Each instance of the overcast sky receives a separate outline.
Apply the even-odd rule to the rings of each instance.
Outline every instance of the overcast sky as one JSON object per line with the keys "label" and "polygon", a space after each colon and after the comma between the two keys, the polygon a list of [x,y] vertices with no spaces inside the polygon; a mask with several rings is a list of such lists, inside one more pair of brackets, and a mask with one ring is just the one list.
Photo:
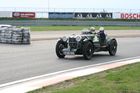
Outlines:
{"label": "overcast sky", "polygon": [[[140,9],[140,1],[138,0],[49,0],[49,7],[52,8],[116,8],[131,9]],[[0,0],[0,7],[33,7],[40,8],[38,7],[42,8],[40,7],[47,8],[48,6],[48,0]]]}

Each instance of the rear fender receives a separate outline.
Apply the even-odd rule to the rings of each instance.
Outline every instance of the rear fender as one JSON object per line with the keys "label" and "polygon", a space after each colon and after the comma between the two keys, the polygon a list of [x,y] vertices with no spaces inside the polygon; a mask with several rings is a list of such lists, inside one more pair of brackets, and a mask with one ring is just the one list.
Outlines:
{"label": "rear fender", "polygon": [[117,40],[114,38],[110,38],[112,39],[107,40],[107,47],[110,45],[112,40]]}

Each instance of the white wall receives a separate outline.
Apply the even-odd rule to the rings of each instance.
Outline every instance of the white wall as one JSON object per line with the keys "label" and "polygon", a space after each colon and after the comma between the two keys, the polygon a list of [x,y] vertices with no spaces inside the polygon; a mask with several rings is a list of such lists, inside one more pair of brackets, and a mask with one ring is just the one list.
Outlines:
{"label": "white wall", "polygon": [[36,12],[36,18],[48,18],[48,12]]}
{"label": "white wall", "polygon": [[121,13],[119,12],[113,12],[113,19],[120,19],[121,17]]}
{"label": "white wall", "polygon": [[8,11],[0,11],[0,17],[12,17],[12,12]]}

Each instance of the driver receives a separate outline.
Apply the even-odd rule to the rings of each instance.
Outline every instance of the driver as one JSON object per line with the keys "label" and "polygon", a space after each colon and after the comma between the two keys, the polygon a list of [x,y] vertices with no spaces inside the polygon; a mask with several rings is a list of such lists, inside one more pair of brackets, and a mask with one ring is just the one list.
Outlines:
{"label": "driver", "polygon": [[84,29],[82,33],[83,34],[96,34],[95,29],[95,27],[91,27],[87,29]]}
{"label": "driver", "polygon": [[90,27],[90,30],[91,34],[95,34],[96,32],[95,31],[95,27]]}

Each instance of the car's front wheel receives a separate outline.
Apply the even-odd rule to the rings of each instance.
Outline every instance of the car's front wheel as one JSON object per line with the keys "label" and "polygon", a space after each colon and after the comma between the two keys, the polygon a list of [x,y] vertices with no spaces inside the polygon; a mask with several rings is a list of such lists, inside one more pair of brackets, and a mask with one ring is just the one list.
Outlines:
{"label": "car's front wheel", "polygon": [[117,42],[114,38],[113,41],[112,39],[109,46],[109,50],[108,50],[110,55],[112,56],[116,56],[115,55],[117,51]]}
{"label": "car's front wheel", "polygon": [[56,47],[56,55],[60,58],[64,58],[65,56],[63,52],[64,46],[63,40],[62,42],[61,40],[57,42]]}
{"label": "car's front wheel", "polygon": [[90,60],[92,58],[94,50],[93,45],[91,42],[86,42],[83,46],[83,55],[86,60]]}

